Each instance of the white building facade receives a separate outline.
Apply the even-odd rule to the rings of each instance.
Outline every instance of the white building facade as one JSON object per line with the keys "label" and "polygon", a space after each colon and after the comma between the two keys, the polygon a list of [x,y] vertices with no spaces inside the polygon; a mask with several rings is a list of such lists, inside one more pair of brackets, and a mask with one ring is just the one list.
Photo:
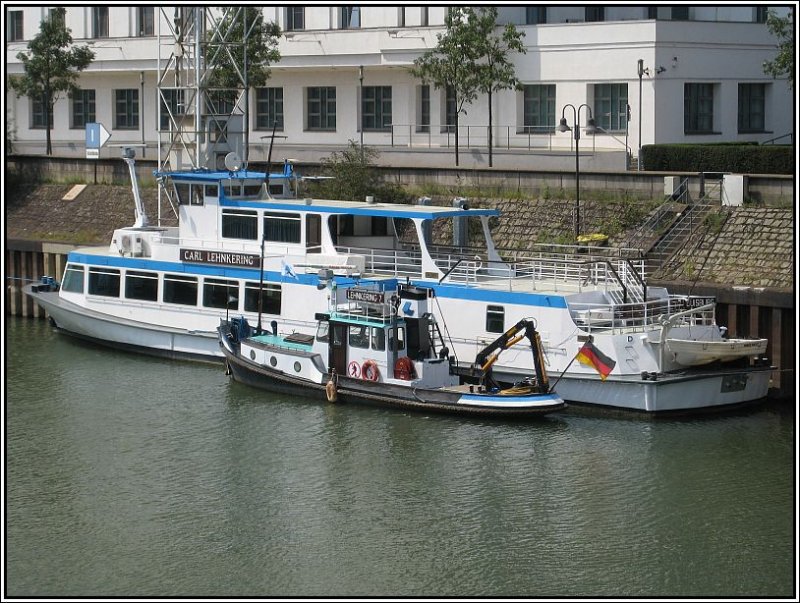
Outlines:
{"label": "white building facade", "polygon": [[[793,94],[786,81],[764,74],[763,63],[775,57],[777,40],[766,29],[767,6],[600,6],[519,5],[499,8],[499,23],[513,23],[524,36],[525,54],[510,54],[523,89],[494,93],[492,135],[496,168],[571,169],[575,142],[573,133],[558,131],[559,120],[585,125],[590,111],[601,131],[579,140],[589,169],[625,170],[642,145],[660,143],[793,141]],[[447,91],[422,83],[409,73],[414,60],[437,45],[437,34],[443,33],[447,6],[263,6],[264,19],[278,23],[283,31],[279,44],[281,60],[272,66],[267,86],[252,91],[247,100],[248,149],[233,148],[255,161],[264,159],[272,130],[276,126],[275,155],[314,162],[353,141],[379,149],[383,163],[413,167],[453,166],[454,115]],[[170,35],[173,6],[66,6],[66,20],[75,44],[91,46],[96,60],[79,76],[79,94],[57,100],[52,115],[51,135],[54,156],[84,156],[86,123],[102,123],[115,143],[144,145],[150,159],[164,152],[165,111],[157,91],[166,56],[175,51]],[[7,84],[5,97],[7,130],[15,153],[44,153],[45,118],[40,100],[16,97]],[[51,8],[6,5],[6,76],[23,73],[17,53],[24,52]],[[488,167],[488,99],[479,96],[459,119],[461,167]],[[118,150],[103,148],[100,156],[118,156]],[[569,105],[583,109],[576,117]],[[775,7],[784,16],[789,7]]]}

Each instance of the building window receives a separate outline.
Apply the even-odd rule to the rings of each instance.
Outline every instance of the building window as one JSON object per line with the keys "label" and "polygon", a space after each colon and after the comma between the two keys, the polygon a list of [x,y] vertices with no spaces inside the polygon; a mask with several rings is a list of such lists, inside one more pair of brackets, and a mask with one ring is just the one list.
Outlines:
{"label": "building window", "polygon": [[286,31],[292,31],[303,30],[305,29],[304,20],[304,13],[305,7],[301,6],[290,6],[286,8]]}
{"label": "building window", "polygon": [[714,101],[713,84],[705,83],[686,83],[684,86],[684,134],[694,134],[709,133],[713,132],[713,107]]}
{"label": "building window", "polygon": [[486,320],[486,331],[492,333],[502,333],[505,331],[504,326],[504,307],[501,306],[487,305]]}
{"label": "building window", "polygon": [[356,6],[344,6],[340,8],[340,25],[341,29],[355,29],[360,28],[360,7]]}
{"label": "building window", "polygon": [[23,11],[8,11],[8,41],[11,42],[21,41],[24,39],[23,35]]}
{"label": "building window", "polygon": [[95,97],[95,90],[77,90],[71,97],[72,108],[71,117],[71,128],[84,128],[87,123],[94,123],[96,120]]}
{"label": "building window", "polygon": [[258,240],[258,219],[257,212],[253,211],[232,209],[222,209],[222,237],[249,240]]}
{"label": "building window", "polygon": [[233,114],[237,103],[237,91],[230,89],[223,89],[221,90],[209,90],[206,94],[207,102],[209,109],[211,115],[226,116]]}
{"label": "building window", "polygon": [[313,130],[330,130],[332,131],[336,129],[336,91],[335,87],[312,87],[307,89],[307,128]]}
{"label": "building window", "polygon": [[232,280],[228,280],[207,278],[204,282],[203,293],[203,306],[212,308],[225,309],[238,309],[238,283]]}
{"label": "building window", "polygon": [[391,130],[392,118],[392,90],[391,86],[369,86],[362,89],[362,130],[387,131]]}
{"label": "building window", "polygon": [[423,26],[428,26],[429,24],[429,9],[427,6],[421,8],[421,20],[420,25]]}
{"label": "building window", "polygon": [[594,99],[593,116],[598,127],[608,131],[626,131],[627,125],[628,84],[598,84],[594,86]]}
{"label": "building window", "polygon": [[765,132],[765,94],[766,85],[762,84],[739,84],[738,89],[738,133],[759,132]]}
{"label": "building window", "polygon": [[266,88],[258,88],[256,91],[256,129],[272,129],[274,125],[277,130],[283,130],[284,124],[283,87],[268,87]]}
{"label": "building window", "polygon": [[301,219],[299,214],[286,214],[265,212],[264,217],[264,240],[268,242],[297,243],[301,243]]}
{"label": "building window", "polygon": [[171,124],[174,124],[176,119],[185,114],[184,89],[166,89],[162,88],[159,93],[160,100],[159,107],[159,130],[169,130]]}
{"label": "building window", "polygon": [[604,21],[604,6],[592,5],[594,6],[585,6],[585,21],[588,22]]}
{"label": "building window", "polygon": [[65,271],[60,290],[65,291],[79,293],[83,293],[84,287],[84,268],[82,265],[68,264]]}
{"label": "building window", "polygon": [[755,23],[766,23],[768,18],[769,6],[756,6],[755,9]]}
{"label": "building window", "polygon": [[[45,112],[45,108],[48,104],[43,96],[39,98],[31,98],[31,125],[32,129],[43,129],[47,128],[49,123],[49,129],[53,129],[53,109],[51,105],[47,114]],[[49,116],[49,122],[47,122]]]}
{"label": "building window", "polygon": [[528,6],[526,9],[526,25],[539,24],[547,23],[547,6]]}
{"label": "building window", "polygon": [[[264,313],[277,315],[281,315],[281,300],[282,294],[280,285],[264,283],[263,288],[262,304],[261,311]],[[259,312],[259,307],[258,303],[260,282],[245,282],[244,311],[251,312]]]}
{"label": "building window", "polygon": [[670,12],[671,16],[671,20],[678,21],[685,21],[689,20],[689,6],[672,6]]}
{"label": "building window", "polygon": [[136,89],[123,89],[114,91],[115,95],[114,127],[117,129],[138,129],[139,125],[139,91]]}
{"label": "building window", "polygon": [[556,116],[556,102],[555,97],[556,87],[553,83],[549,85],[525,85],[523,89],[523,133],[545,133],[554,132]]}
{"label": "building window", "polygon": [[425,84],[418,86],[418,106],[417,110],[418,118],[417,132],[430,132],[430,85]]}
{"label": "building window", "polygon": [[88,293],[90,294],[109,297],[119,297],[120,291],[120,271],[115,269],[103,268],[89,268]]}
{"label": "building window", "polygon": [[155,12],[153,6],[141,6],[137,8],[138,36],[140,37],[155,36]]}
{"label": "building window", "polygon": [[163,302],[183,305],[196,306],[197,302],[198,287],[197,278],[178,274],[165,274],[164,280]]}
{"label": "building window", "polygon": [[447,85],[445,91],[445,100],[444,107],[445,111],[444,120],[444,124],[441,130],[443,132],[448,132],[452,133],[455,132],[456,112],[456,102],[455,89],[451,86]]}
{"label": "building window", "polygon": [[92,38],[105,38],[109,36],[109,11],[108,6],[96,6],[92,8]]}
{"label": "building window", "polygon": [[125,298],[147,301],[157,301],[158,297],[158,274],[153,272],[129,271],[126,272],[125,283]]}

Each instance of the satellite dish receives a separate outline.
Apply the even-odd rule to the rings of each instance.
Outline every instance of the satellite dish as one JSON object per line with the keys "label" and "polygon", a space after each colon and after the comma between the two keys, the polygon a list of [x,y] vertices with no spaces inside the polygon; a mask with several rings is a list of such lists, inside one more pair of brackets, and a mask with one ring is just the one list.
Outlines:
{"label": "satellite dish", "polygon": [[234,152],[229,152],[225,157],[224,162],[225,168],[232,172],[235,172],[240,170],[242,166],[242,161],[238,154]]}

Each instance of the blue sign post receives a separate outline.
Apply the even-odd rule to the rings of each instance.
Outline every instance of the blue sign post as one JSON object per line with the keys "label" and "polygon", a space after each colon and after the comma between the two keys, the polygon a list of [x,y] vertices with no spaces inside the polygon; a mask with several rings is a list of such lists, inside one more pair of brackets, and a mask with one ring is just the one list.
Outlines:
{"label": "blue sign post", "polygon": [[85,131],[86,159],[99,159],[99,149],[107,142],[111,135],[104,127],[101,123],[90,122],[86,124]]}

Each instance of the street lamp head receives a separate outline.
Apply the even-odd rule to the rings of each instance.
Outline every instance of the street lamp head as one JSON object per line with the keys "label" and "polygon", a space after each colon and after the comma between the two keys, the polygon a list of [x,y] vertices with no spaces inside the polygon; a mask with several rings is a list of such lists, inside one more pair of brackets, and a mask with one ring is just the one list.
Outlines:
{"label": "street lamp head", "polygon": [[588,134],[595,134],[597,131],[597,127],[593,118],[589,118],[585,129],[585,133]]}
{"label": "street lamp head", "polygon": [[565,132],[570,130],[571,129],[567,124],[566,118],[562,117],[559,124],[558,129],[559,132]]}

